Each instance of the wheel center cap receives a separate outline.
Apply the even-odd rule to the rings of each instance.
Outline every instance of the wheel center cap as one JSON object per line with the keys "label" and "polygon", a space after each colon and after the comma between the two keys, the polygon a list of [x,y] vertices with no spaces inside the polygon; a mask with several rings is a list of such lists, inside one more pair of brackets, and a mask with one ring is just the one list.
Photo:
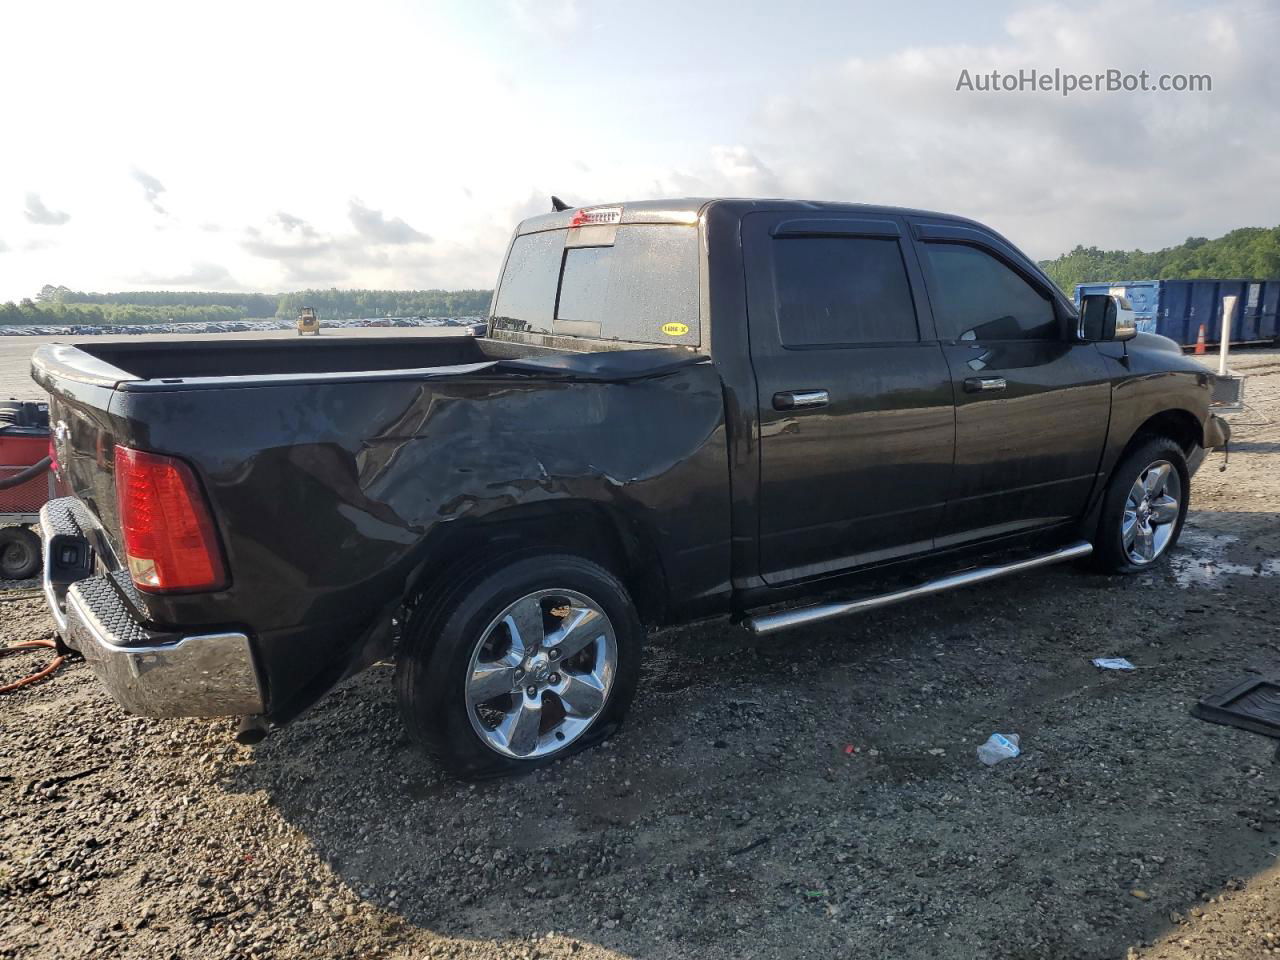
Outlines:
{"label": "wheel center cap", "polygon": [[551,667],[549,659],[545,653],[540,652],[530,658],[526,672],[535,682],[541,683],[546,682],[551,672]]}

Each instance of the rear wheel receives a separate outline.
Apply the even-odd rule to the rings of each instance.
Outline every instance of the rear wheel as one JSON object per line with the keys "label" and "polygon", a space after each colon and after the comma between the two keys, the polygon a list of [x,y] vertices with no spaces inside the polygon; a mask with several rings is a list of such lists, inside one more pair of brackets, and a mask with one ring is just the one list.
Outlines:
{"label": "rear wheel", "polygon": [[464,776],[483,777],[528,771],[605,739],[618,728],[638,681],[642,628],[625,587],[603,567],[576,556],[544,554],[490,564],[432,603],[424,604],[410,619],[397,669],[397,685],[404,721],[413,736],[455,772]]}
{"label": "rear wheel", "polygon": [[1095,558],[1102,569],[1116,573],[1131,573],[1146,570],[1164,558],[1177,542],[1184,524],[1189,502],[1189,476],[1184,453],[1177,443],[1167,437],[1152,437],[1139,445],[1124,458],[1114,472],[1106,493],[1095,542]]}
{"label": "rear wheel", "polygon": [[12,526],[0,528],[0,576],[7,580],[23,580],[32,578],[40,570],[41,554],[41,547],[39,539],[33,531],[25,527]]}

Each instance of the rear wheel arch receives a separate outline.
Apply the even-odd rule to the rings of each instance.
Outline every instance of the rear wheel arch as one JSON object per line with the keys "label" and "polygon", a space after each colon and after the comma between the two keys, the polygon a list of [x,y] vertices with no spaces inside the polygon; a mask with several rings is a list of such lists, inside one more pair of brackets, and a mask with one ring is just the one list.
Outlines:
{"label": "rear wheel arch", "polygon": [[666,583],[653,532],[618,509],[592,500],[557,500],[521,505],[500,510],[473,521],[462,521],[443,530],[428,546],[412,580],[410,594],[429,596],[465,571],[484,565],[497,553],[513,554],[539,551],[575,555],[597,563],[619,578],[631,595],[641,619],[645,624],[658,624],[664,621],[667,605]]}

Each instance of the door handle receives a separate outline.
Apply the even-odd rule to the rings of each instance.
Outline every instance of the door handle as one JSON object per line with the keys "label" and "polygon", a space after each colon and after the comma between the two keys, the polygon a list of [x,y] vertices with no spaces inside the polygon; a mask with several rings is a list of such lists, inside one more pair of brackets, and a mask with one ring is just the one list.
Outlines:
{"label": "door handle", "polygon": [[1008,383],[1004,377],[990,376],[986,377],[972,377],[964,380],[964,387],[966,392],[977,392],[1002,391],[1006,389]]}
{"label": "door handle", "polygon": [[829,401],[828,390],[813,390],[790,391],[775,393],[773,400],[773,409],[781,411],[825,406]]}

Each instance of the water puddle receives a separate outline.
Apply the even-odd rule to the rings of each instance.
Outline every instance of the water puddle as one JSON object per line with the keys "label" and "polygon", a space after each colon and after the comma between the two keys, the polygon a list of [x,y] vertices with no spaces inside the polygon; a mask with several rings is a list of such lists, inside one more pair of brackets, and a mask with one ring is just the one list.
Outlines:
{"label": "water puddle", "polygon": [[1227,576],[1262,577],[1280,576],[1280,558],[1265,558],[1253,564],[1245,564],[1227,560],[1226,555],[1231,547],[1239,542],[1239,537],[1228,534],[1216,534],[1185,528],[1180,539],[1178,548],[1170,557],[1170,567],[1180,587],[1204,586],[1209,587],[1220,586],[1223,578]]}

